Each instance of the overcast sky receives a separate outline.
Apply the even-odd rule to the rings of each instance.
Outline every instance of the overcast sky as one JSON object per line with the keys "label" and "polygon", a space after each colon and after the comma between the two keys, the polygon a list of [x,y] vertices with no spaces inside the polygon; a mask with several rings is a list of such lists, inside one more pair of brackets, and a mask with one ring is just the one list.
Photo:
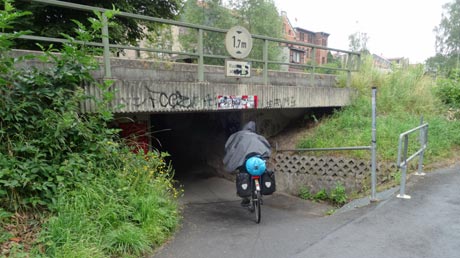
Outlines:
{"label": "overcast sky", "polygon": [[368,49],[373,53],[387,58],[406,57],[412,63],[422,62],[435,54],[435,35],[432,29],[440,23],[443,4],[456,0],[313,0],[274,0],[279,11],[286,11],[289,18],[294,27],[298,27],[317,32],[325,32],[330,34],[328,43],[329,47],[349,50],[348,36],[356,32],[367,33],[368,37]]}

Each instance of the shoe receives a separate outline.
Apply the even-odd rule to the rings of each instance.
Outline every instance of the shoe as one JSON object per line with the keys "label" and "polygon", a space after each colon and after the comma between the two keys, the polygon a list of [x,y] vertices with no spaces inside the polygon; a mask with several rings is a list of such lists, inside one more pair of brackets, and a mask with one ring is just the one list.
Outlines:
{"label": "shoe", "polygon": [[241,202],[241,206],[244,207],[248,207],[250,203],[250,202],[249,198],[243,198]]}

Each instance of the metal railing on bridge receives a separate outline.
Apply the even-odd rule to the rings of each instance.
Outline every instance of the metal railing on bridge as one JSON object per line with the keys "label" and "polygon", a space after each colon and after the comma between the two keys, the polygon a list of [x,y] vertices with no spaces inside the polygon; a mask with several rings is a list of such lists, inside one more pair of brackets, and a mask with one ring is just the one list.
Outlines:
{"label": "metal railing on bridge", "polygon": [[[351,73],[359,70],[361,59],[360,53],[332,48],[329,47],[287,40],[260,35],[251,35],[253,39],[263,40],[263,59],[245,59],[245,61],[263,64],[263,81],[266,86],[268,83],[268,75],[269,65],[284,65],[306,69],[310,69],[311,79],[313,83],[315,71],[322,69],[342,71],[347,72],[347,86],[350,86]],[[153,17],[120,11],[115,12],[115,16],[141,20],[147,22],[152,22],[198,30],[197,47],[197,52],[174,51],[167,49],[159,49],[125,45],[113,44],[109,43],[109,31],[107,17],[104,13],[112,10],[61,1],[51,0],[30,0],[39,3],[77,10],[91,12],[102,12],[103,26],[101,33],[102,38],[101,42],[84,42],[85,44],[103,48],[104,71],[106,78],[112,78],[110,61],[111,53],[111,49],[121,49],[160,53],[182,56],[189,56],[197,59],[198,67],[197,81],[204,81],[204,57],[208,58],[229,59],[229,56],[209,54],[204,52],[204,45],[203,38],[204,32],[212,32],[225,34],[229,30],[171,20]],[[312,56],[310,64],[302,64],[268,59],[268,46],[269,42],[275,42],[281,46],[299,46],[311,49]],[[342,68],[336,68],[318,65],[316,62],[315,54],[318,49],[333,51],[343,56],[344,63]],[[27,40],[61,43],[67,43],[68,39],[28,35],[23,35],[19,38]]]}

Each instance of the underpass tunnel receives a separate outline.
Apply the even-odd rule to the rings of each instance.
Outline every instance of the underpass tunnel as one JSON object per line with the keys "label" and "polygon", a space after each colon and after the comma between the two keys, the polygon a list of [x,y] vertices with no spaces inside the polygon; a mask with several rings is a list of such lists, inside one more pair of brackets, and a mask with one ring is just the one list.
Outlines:
{"label": "underpass tunnel", "polygon": [[319,108],[317,109],[292,109],[254,110],[245,110],[210,112],[178,113],[134,114],[126,114],[117,116],[118,125],[126,135],[131,131],[125,129],[131,127],[145,129],[145,134],[149,137],[137,137],[137,139],[147,150],[155,149],[171,154],[167,159],[172,165],[175,171],[175,178],[181,181],[188,181],[216,176],[225,177],[230,174],[225,172],[223,167],[224,147],[226,141],[231,134],[239,130],[248,121],[252,120],[256,122],[256,131],[269,139],[281,132],[286,128],[300,126],[320,118],[333,112],[333,108]]}
{"label": "underpass tunnel", "polygon": [[213,113],[188,113],[166,114],[155,114],[150,116],[151,129],[154,133],[152,135],[152,147],[161,151],[166,151],[171,155],[169,158],[175,170],[175,175],[176,179],[182,180],[215,176],[220,172],[222,159],[224,154],[224,146],[227,139],[230,134],[240,129],[240,122],[241,112],[215,112]]}

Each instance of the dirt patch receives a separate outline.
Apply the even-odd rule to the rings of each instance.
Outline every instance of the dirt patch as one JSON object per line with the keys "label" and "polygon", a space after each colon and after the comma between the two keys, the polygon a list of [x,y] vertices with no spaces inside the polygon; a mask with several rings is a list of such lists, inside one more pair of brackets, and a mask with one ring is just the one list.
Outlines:
{"label": "dirt patch", "polygon": [[309,129],[313,128],[315,124],[311,123],[312,124],[300,125],[290,126],[286,128],[280,133],[279,134],[268,139],[269,141],[272,145],[272,147],[276,147],[276,143],[278,145],[278,149],[296,149],[298,144],[302,138],[308,136],[309,130]]}
{"label": "dirt patch", "polygon": [[0,243],[0,255],[5,256],[14,256],[18,251],[21,252],[28,253],[34,244],[36,242],[43,223],[43,218],[40,214],[28,213],[20,212],[22,213],[15,213],[5,221],[1,221],[1,229],[2,243]]}

